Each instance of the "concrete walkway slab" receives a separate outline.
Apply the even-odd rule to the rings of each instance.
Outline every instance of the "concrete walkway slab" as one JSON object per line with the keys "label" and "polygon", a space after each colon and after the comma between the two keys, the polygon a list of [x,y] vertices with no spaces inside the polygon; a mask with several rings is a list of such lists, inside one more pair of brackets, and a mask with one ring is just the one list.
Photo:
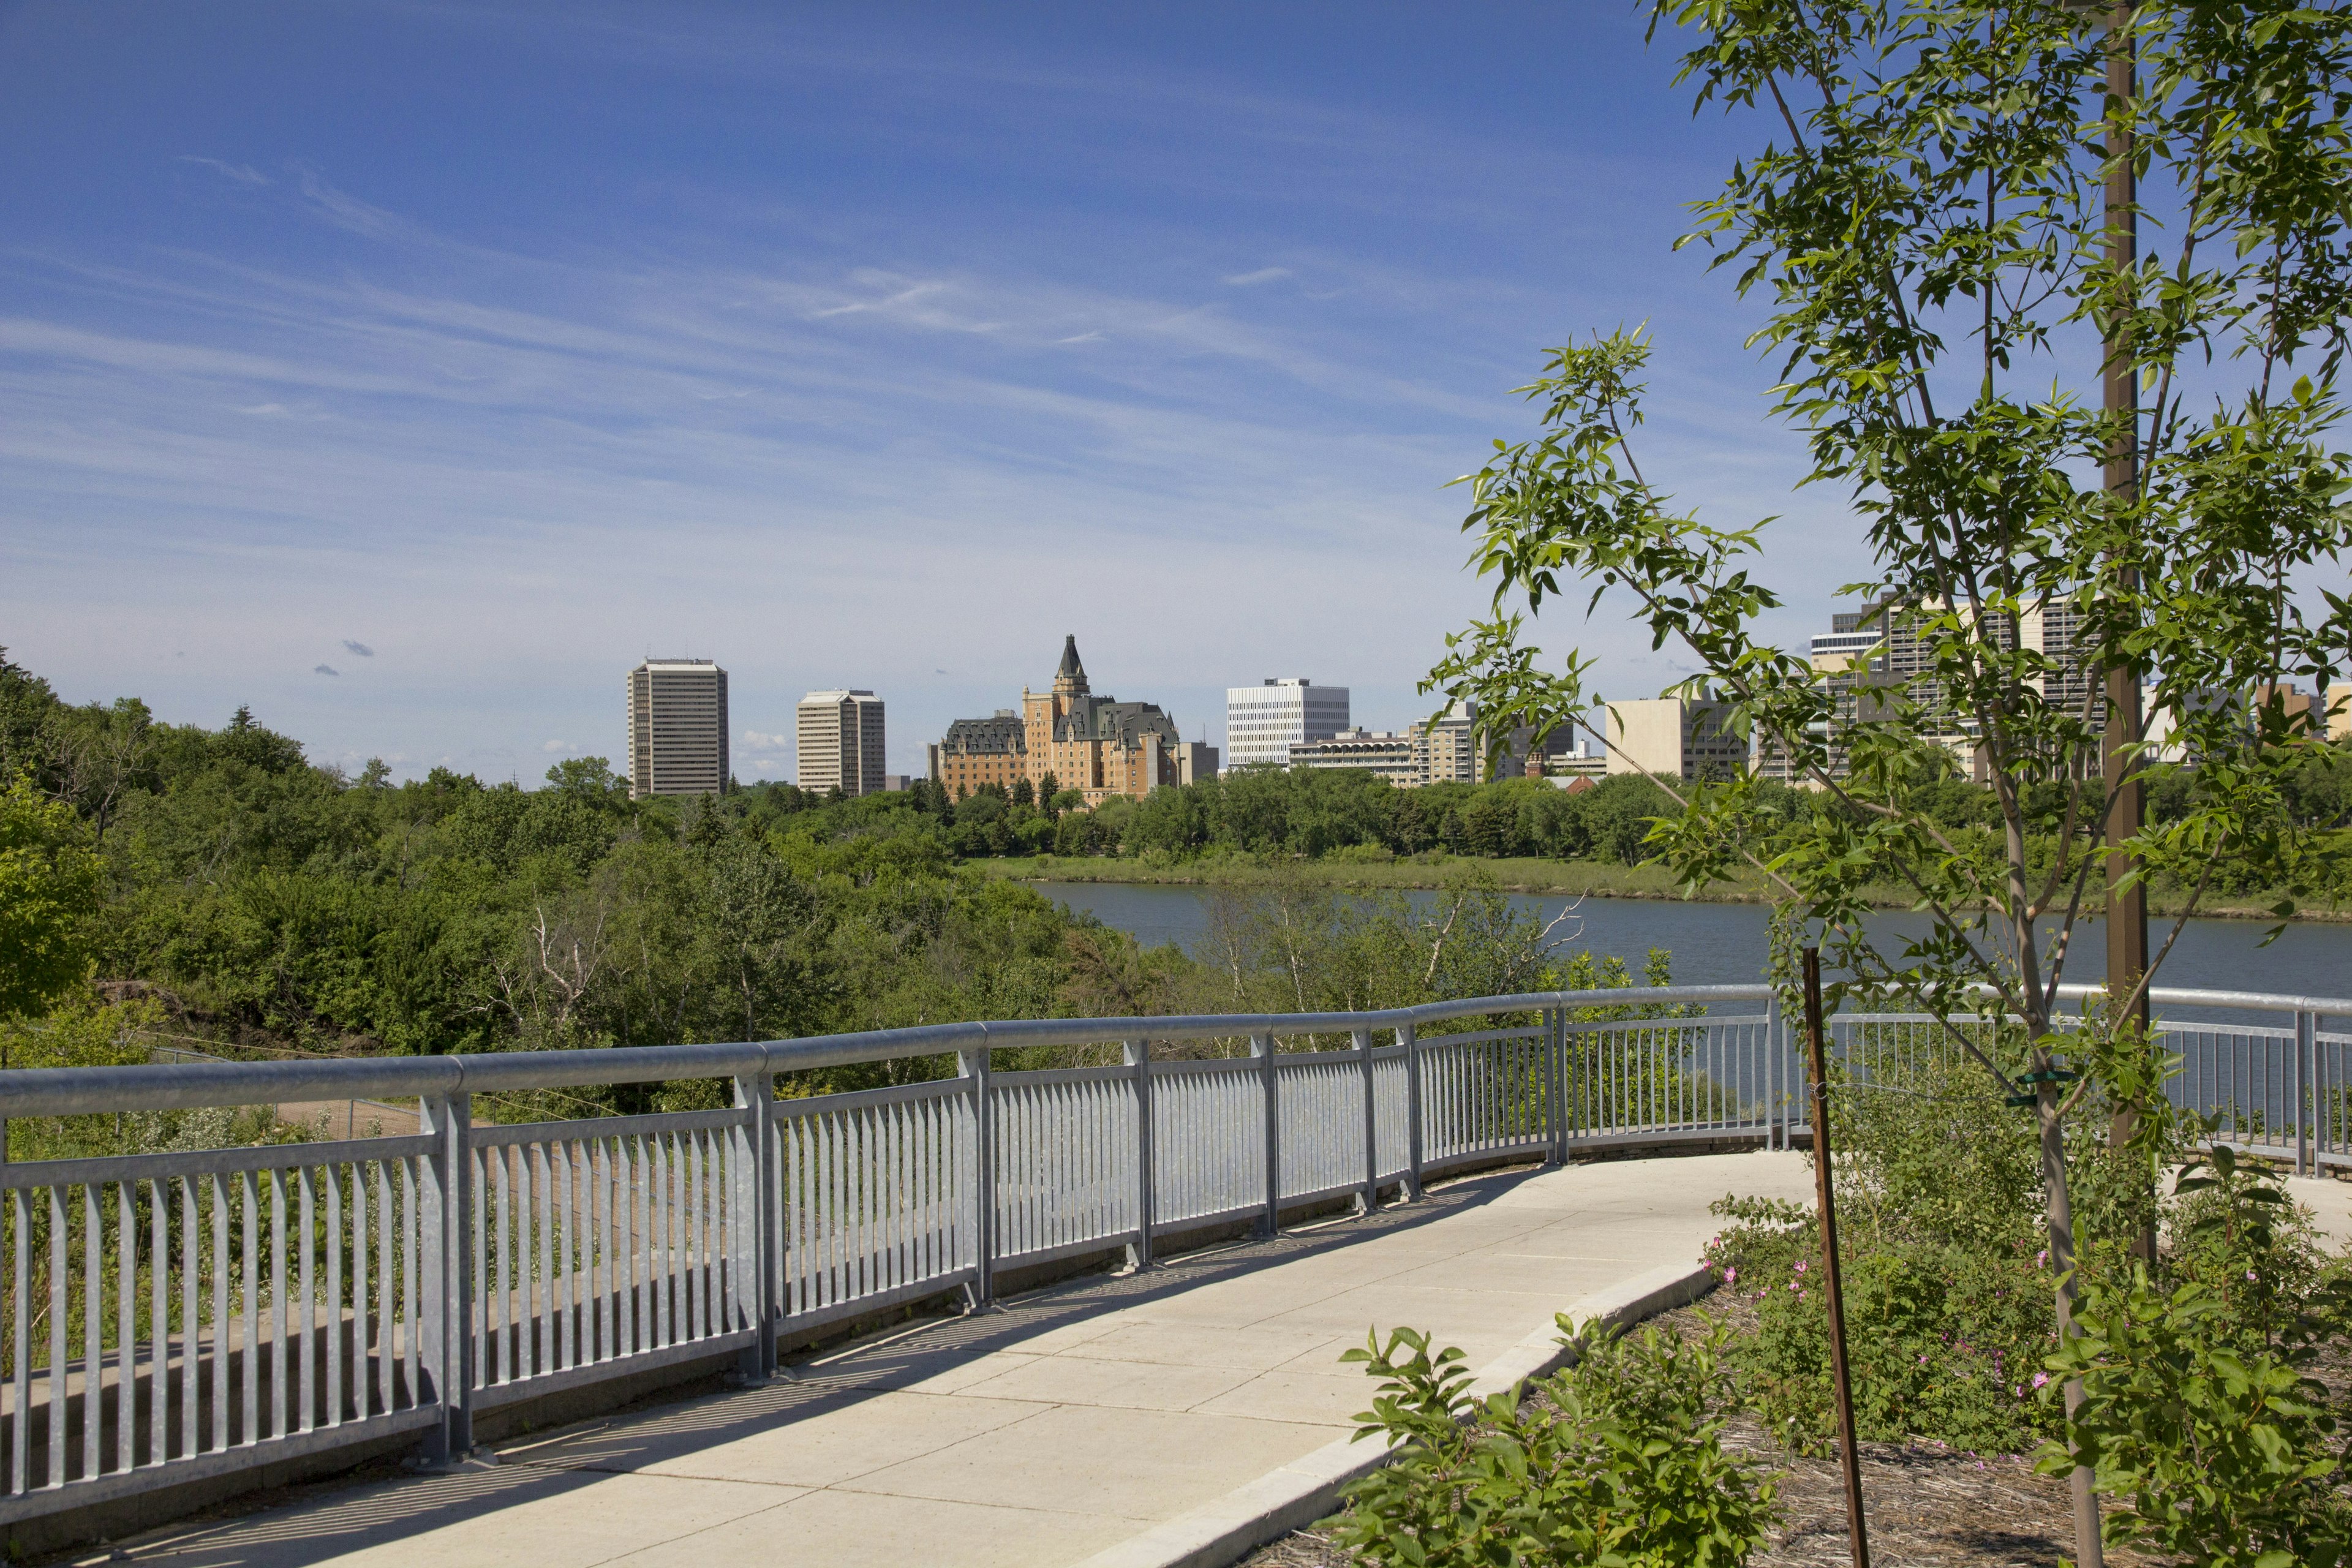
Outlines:
{"label": "concrete walkway slab", "polygon": [[366,1486],[319,1489],[292,1507],[129,1543],[131,1558],[184,1568],[309,1568],[321,1563],[498,1564],[499,1568],[729,1568],[790,1558],[835,1565],[916,1562],[946,1568],[1075,1563],[1096,1554],[1172,1563],[1155,1542],[1202,1539],[1200,1519],[1247,1518],[1258,1494],[1300,1499],[1366,1462],[1346,1441],[1372,1392],[1360,1370],[1338,1361],[1373,1327],[1419,1326],[1465,1350],[1472,1366],[1530,1369],[1549,1355],[1553,1315],[1686,1275],[1715,1227],[1706,1205],[1727,1192],[1804,1199],[1811,1184],[1800,1156],[1754,1153],[1603,1163],[1472,1177],[1375,1215],[1177,1259],[1138,1275],[1092,1279],[820,1356],[774,1383],[517,1443],[496,1467]]}

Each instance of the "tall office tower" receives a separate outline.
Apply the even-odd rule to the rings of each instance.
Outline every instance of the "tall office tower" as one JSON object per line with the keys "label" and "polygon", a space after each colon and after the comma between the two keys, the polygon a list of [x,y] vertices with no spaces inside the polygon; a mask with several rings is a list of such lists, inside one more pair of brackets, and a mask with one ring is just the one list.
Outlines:
{"label": "tall office tower", "polygon": [[1327,740],[1350,728],[1349,689],[1315,686],[1305,678],[1266,679],[1259,687],[1228,688],[1225,767],[1232,768],[1260,762],[1288,765],[1292,745]]}
{"label": "tall office tower", "polygon": [[632,796],[718,795],[726,790],[730,773],[727,673],[709,659],[648,659],[630,672],[628,683],[629,776]]}
{"label": "tall office tower", "polygon": [[804,791],[824,792],[837,787],[847,796],[882,792],[886,787],[884,702],[868,689],[836,689],[809,692],[797,709],[798,786]]}

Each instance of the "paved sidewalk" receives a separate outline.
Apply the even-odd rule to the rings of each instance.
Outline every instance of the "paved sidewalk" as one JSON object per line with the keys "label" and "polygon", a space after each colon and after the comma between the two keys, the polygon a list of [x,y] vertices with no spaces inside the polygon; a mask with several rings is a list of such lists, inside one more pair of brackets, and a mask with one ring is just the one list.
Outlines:
{"label": "paved sidewalk", "polygon": [[327,1563],[457,1568],[719,1568],[791,1561],[826,1564],[1041,1565],[1073,1563],[1223,1495],[1347,1434],[1371,1391],[1360,1370],[1338,1360],[1374,1325],[1428,1327],[1482,1367],[1585,1298],[1668,1263],[1692,1262],[1714,1228],[1706,1205],[1728,1192],[1804,1198],[1811,1185],[1801,1155],[1747,1153],[1626,1162],[1475,1177],[1435,1190],[1422,1203],[1173,1262],[1136,1276],[1092,1279],[1013,1300],[1002,1310],[911,1328],[792,1367],[792,1380],[526,1439],[502,1451],[500,1466],[331,1491],[299,1505],[197,1531],[162,1531],[128,1546],[131,1559],[186,1568],[302,1568]]}

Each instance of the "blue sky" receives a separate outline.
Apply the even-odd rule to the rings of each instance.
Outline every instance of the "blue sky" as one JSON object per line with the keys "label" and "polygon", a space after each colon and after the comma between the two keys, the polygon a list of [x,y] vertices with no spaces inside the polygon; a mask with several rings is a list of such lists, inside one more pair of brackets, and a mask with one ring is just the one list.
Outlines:
{"label": "blue sky", "polygon": [[[730,670],[738,775],[788,777],[791,706],[808,688],[870,686],[888,701],[892,766],[912,771],[949,719],[1013,704],[1076,633],[1097,689],[1162,703],[1191,736],[1221,737],[1223,688],[1289,673],[1353,688],[1357,721],[1388,728],[1427,710],[1412,686],[1483,597],[1462,567],[1461,495],[1442,487],[1530,420],[1512,395],[1549,345],[1622,323],[1653,324],[1652,470],[1717,518],[1789,517],[1769,563],[1792,604],[1772,630],[1796,643],[1861,567],[1835,497],[1790,494],[1800,443],[1766,419],[1767,369],[1741,342],[1759,314],[1670,239],[1758,128],[1690,112],[1667,40],[1645,47],[1641,17],[1619,5],[1012,6],[118,5],[81,1],[0,8],[0,643],[76,701],[142,694],[167,719],[218,724],[241,702],[326,762],[537,779],[553,756],[621,753],[624,671],[646,653],[715,657]],[[1607,612],[1589,627],[1547,616],[1547,641],[1600,652],[1608,696],[1652,696],[1681,671]]]}

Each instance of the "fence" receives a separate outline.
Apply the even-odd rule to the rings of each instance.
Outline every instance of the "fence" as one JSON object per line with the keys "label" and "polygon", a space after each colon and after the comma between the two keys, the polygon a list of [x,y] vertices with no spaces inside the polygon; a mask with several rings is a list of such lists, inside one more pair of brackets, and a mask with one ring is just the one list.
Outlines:
{"label": "fence", "polygon": [[[984,1306],[1001,1271],[1122,1248],[1140,1266],[1176,1233],[1241,1221],[1272,1230],[1286,1210],[1349,1197],[1367,1208],[1451,1169],[1592,1150],[1743,1140],[1783,1148],[1806,1129],[1802,1056],[1762,985],[1605,991],[1488,998],[1381,1013],[973,1024],[760,1044],[360,1061],[194,1062],[9,1073],[0,1079],[0,1118],[414,1098],[415,1134],[0,1165],[0,1350],[6,1355],[0,1523],[410,1433],[430,1460],[464,1453],[477,1415],[565,1388],[730,1353],[749,1375],[773,1370],[782,1338],[959,1289]],[[2347,1037],[2318,1029],[2352,1002],[2159,990],[2158,1005],[2237,1009],[2288,1020],[2281,1026],[2167,1026],[2187,1065],[2171,1087],[2181,1104],[2224,1114],[2230,1138],[2311,1168],[2352,1162]],[[691,1078],[731,1079],[729,1110],[475,1126],[471,1095]],[[1864,1014],[1839,1016],[1834,1048],[1856,1080],[1903,1076],[1950,1048],[1948,1035],[1920,1018]],[[954,1075],[866,1091],[779,1100],[777,1075],[850,1064],[951,1057]],[[1119,1045],[1114,1066],[996,1073],[1000,1048]]]}

